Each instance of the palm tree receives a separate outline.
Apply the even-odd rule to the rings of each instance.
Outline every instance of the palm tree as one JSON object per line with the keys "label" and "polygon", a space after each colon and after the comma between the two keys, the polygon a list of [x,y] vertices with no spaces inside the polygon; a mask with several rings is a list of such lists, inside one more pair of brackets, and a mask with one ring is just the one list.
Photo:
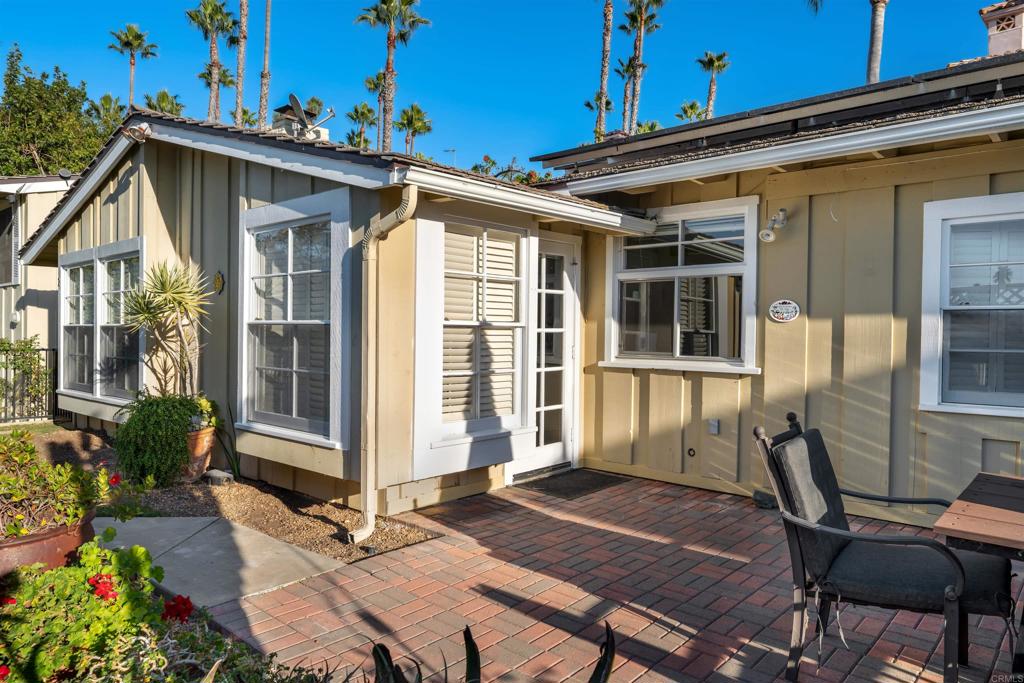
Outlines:
{"label": "palm tree", "polygon": [[250,109],[242,107],[241,112],[233,110],[231,113],[234,121],[240,122],[240,124],[236,124],[236,127],[245,128],[252,128],[256,127],[258,121],[256,116]]}
{"label": "palm tree", "polygon": [[179,100],[177,95],[172,95],[166,88],[157,92],[155,96],[145,94],[145,103],[147,108],[156,111],[176,116],[181,116],[185,106]]}
{"label": "palm tree", "polygon": [[[866,79],[869,84],[878,82],[880,77],[880,67],[884,32],[885,16],[888,0],[871,0],[871,26],[866,73]],[[824,0],[807,0],[808,5],[813,12],[818,13],[824,4]]]}
{"label": "palm tree", "polygon": [[635,59],[631,56],[626,62],[618,58],[618,66],[614,70],[617,76],[623,80],[622,129],[623,133],[628,133],[629,125],[629,117],[631,109],[630,105],[633,91],[633,78],[636,71],[635,66]]}
{"label": "palm tree", "polygon": [[121,123],[126,113],[126,107],[120,102],[119,98],[107,93],[101,97],[98,101],[90,100],[86,110],[87,115],[92,119],[104,136],[110,135]]}
{"label": "palm tree", "polygon": [[394,122],[397,129],[406,133],[405,138],[406,154],[410,155],[414,155],[414,141],[417,136],[430,133],[432,130],[432,124],[425,113],[418,104],[414,103],[401,111],[398,119]]}
{"label": "palm tree", "polygon": [[377,137],[377,144],[376,148],[379,150],[381,146],[381,127],[379,124],[383,100],[384,84],[384,71],[379,71],[375,76],[367,77],[364,82],[366,89],[372,94],[376,95],[377,103],[377,108],[376,112],[378,124],[376,125]]}
{"label": "palm tree", "polygon": [[685,103],[680,106],[680,111],[675,114],[676,118],[684,122],[691,122],[703,118],[705,110],[697,100],[692,100],[689,102]]}
{"label": "palm tree", "polygon": [[696,59],[697,62],[705,72],[710,74],[707,102],[705,109],[704,118],[709,119],[713,118],[714,114],[714,106],[717,94],[717,74],[724,72],[730,65],[727,52],[715,53],[710,51],[706,51],[703,57]]}
{"label": "palm tree", "polygon": [[345,114],[349,121],[358,126],[358,140],[365,143],[357,146],[364,147],[368,146],[366,135],[366,127],[377,125],[377,116],[373,108],[365,101],[354,106],[351,111]]}
{"label": "palm tree", "polygon": [[234,123],[235,127],[244,127],[243,114],[246,110],[243,105],[246,49],[247,45],[248,7],[248,0],[239,0],[239,18],[237,26],[237,37],[236,42],[237,50],[236,81],[235,96]]}
{"label": "palm tree", "polygon": [[207,119],[213,121],[220,118],[220,103],[219,99],[220,75],[224,70],[219,58],[219,38],[223,35],[227,37],[229,46],[235,42],[234,33],[239,23],[226,8],[223,0],[200,0],[199,6],[186,12],[189,21],[199,29],[204,39],[209,42],[209,62],[207,72],[210,76],[207,82],[210,90]]}
{"label": "palm tree", "polygon": [[271,4],[272,0],[266,0],[265,13],[263,64],[260,82],[260,92],[258,110],[258,124],[260,128],[266,128],[267,122],[270,76],[269,65],[270,43],[271,9]]}
{"label": "palm tree", "polygon": [[146,59],[158,56],[156,50],[158,46],[156,44],[147,42],[148,32],[141,32],[137,24],[127,24],[123,30],[110,32],[116,41],[107,47],[123,55],[128,53],[130,74],[129,81],[129,106],[133,105],[135,71],[137,59]]}
{"label": "palm tree", "polygon": [[369,141],[359,129],[352,129],[346,135],[346,144],[349,146],[361,149],[366,149],[369,145]]}
{"label": "palm tree", "polygon": [[324,107],[324,103],[322,99],[316,96],[310,96],[307,100],[303,108],[314,115],[314,117],[319,116]]}
{"label": "palm tree", "polygon": [[638,117],[641,85],[643,76],[646,66],[643,62],[644,38],[662,27],[656,23],[657,16],[654,10],[658,9],[663,6],[665,0],[629,0],[630,9],[625,13],[626,23],[620,25],[619,29],[628,34],[634,34],[633,67],[628,133],[633,134],[636,130]]}
{"label": "palm tree", "polygon": [[381,150],[390,152],[392,140],[391,122],[393,117],[395,82],[394,56],[397,44],[407,45],[413,33],[418,27],[431,24],[428,20],[418,15],[414,9],[420,0],[379,0],[376,4],[364,9],[362,14],[356,18],[356,23],[365,23],[372,28],[380,26],[386,28],[386,59],[384,71],[383,98],[379,119],[384,125],[382,133]]}
{"label": "palm tree", "polygon": [[[608,81],[614,9],[614,0],[605,0],[603,10],[603,23],[602,50],[599,87],[596,97],[592,106],[602,102],[610,102],[608,95]],[[596,106],[595,142],[600,142],[604,139],[606,128],[606,113],[610,111],[611,107]]]}
{"label": "palm tree", "polygon": [[[605,115],[613,110],[613,103],[605,94],[602,107],[601,102],[602,93],[598,90],[592,100],[585,100],[583,104],[587,110],[592,112],[596,111],[600,114],[599,125],[604,126]],[[601,142],[604,138],[604,129],[595,127],[594,134],[594,142]]]}
{"label": "palm tree", "polygon": [[649,120],[651,121],[638,122],[635,132],[638,134],[652,132],[663,128],[657,120]]}
{"label": "palm tree", "polygon": [[[215,73],[211,64],[207,64],[207,68],[196,76],[203,81],[207,88],[213,91],[215,81],[218,88],[221,86],[228,88],[234,87],[236,82],[231,73],[227,68],[222,65]],[[216,113],[220,111],[219,92],[216,101],[214,104]],[[207,119],[211,121],[217,119]]]}

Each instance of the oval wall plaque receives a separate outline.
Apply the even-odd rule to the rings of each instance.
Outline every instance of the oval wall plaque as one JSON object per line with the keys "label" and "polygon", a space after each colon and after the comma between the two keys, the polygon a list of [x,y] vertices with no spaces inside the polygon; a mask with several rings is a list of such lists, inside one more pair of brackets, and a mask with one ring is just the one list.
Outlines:
{"label": "oval wall plaque", "polygon": [[780,299],[769,305],[768,314],[773,321],[780,322],[790,322],[796,319],[800,314],[800,307],[796,302],[786,299]]}

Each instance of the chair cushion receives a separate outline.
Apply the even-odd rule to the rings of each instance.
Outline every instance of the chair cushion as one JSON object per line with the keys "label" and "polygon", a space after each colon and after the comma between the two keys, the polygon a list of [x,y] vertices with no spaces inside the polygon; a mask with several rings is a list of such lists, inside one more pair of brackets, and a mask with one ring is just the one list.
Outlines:
{"label": "chair cushion", "polygon": [[[805,520],[841,530],[849,530],[838,482],[822,437],[818,429],[811,429],[772,449],[773,454],[782,471],[784,486],[792,504],[791,513]],[[799,534],[806,571],[813,580],[824,574],[848,541],[844,539],[800,528]]]}
{"label": "chair cushion", "polygon": [[[864,541],[852,541],[839,553],[827,575],[820,583],[825,589],[837,592],[842,599],[896,608],[935,612],[943,611],[945,588],[955,582],[953,567],[933,549],[917,546],[886,545]],[[967,551],[953,550],[963,565],[965,574],[964,592],[961,598],[961,608],[971,614],[1009,616],[1012,604],[1010,588],[1011,564],[1008,559]]]}

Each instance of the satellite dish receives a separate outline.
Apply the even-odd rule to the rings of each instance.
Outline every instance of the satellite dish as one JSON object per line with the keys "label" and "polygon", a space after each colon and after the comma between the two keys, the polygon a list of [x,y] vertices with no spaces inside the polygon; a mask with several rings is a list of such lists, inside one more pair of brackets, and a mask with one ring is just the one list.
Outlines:
{"label": "satellite dish", "polygon": [[294,93],[289,93],[289,103],[298,121],[303,128],[306,129],[310,127],[310,125],[301,102]]}
{"label": "satellite dish", "polygon": [[58,176],[65,181],[69,181],[73,175],[70,170],[61,167],[58,171]]}

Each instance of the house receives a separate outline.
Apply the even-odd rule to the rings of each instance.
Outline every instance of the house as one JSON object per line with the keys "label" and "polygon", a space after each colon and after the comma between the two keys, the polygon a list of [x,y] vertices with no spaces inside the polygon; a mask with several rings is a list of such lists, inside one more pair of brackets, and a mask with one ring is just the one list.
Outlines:
{"label": "house", "polygon": [[57,270],[53,266],[23,265],[18,254],[24,240],[33,233],[67,189],[74,175],[64,176],[0,176],[0,339],[21,340],[37,336],[40,348],[50,348],[56,345]]}
{"label": "house", "polygon": [[[298,134],[262,133],[135,109],[21,252],[25,262],[60,268],[60,404],[82,424],[116,430],[116,410],[145,383],[144,340],[123,330],[113,301],[151,265],[169,260],[199,264],[215,286],[201,363],[201,385],[233,423],[246,475],[373,512],[390,514],[578,466],[745,494],[764,483],[749,436],[755,423],[781,430],[788,410],[823,430],[845,485],[876,493],[954,496],[981,469],[1021,473],[1024,398],[1024,53],[1017,51],[953,65],[946,69],[536,157],[566,174],[538,188],[515,185],[399,154],[361,151]],[[926,520],[923,512],[850,504],[851,512],[912,521]],[[1019,25],[1024,6],[1014,2],[1007,30]]]}

